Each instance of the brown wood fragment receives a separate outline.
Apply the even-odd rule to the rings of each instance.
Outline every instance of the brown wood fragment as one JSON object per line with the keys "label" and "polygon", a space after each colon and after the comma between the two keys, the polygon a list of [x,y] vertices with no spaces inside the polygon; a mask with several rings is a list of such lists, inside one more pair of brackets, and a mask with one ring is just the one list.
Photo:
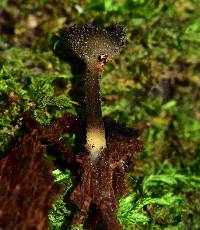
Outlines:
{"label": "brown wood fragment", "polygon": [[58,148],[62,149],[65,154],[67,153],[66,159],[70,160],[74,158],[69,149],[63,145],[59,139],[61,134],[65,131],[70,131],[73,127],[75,120],[71,115],[66,116],[60,119],[50,128],[43,128],[39,126],[35,120],[31,118],[29,114],[24,114],[25,120],[24,124],[29,133],[23,137],[18,139],[16,145],[6,157],[0,159],[0,229],[7,230],[43,230],[48,229],[48,212],[60,191],[60,187],[53,182],[52,174],[52,165],[43,158],[46,151],[46,145],[42,143],[45,140],[54,144],[58,144]]}
{"label": "brown wood fragment", "polygon": [[23,137],[19,138],[15,146],[8,155],[0,160],[0,227],[4,230],[30,230],[34,229],[39,230],[43,230],[48,229],[48,211],[59,193],[60,189],[53,181],[51,174],[52,167],[44,158],[47,144],[52,144],[56,146],[57,152],[64,156],[66,167],[72,169],[79,178],[80,182],[71,194],[71,200],[77,207],[77,211],[74,216],[72,223],[73,225],[84,224],[89,213],[92,207],[93,211],[87,221],[89,228],[96,229],[99,224],[106,230],[120,230],[121,228],[116,216],[116,209],[118,208],[117,197],[127,194],[128,190],[128,183],[127,172],[130,165],[134,165],[135,157],[135,152],[142,151],[143,147],[143,143],[135,138],[140,134],[135,130],[128,130],[123,128],[116,123],[109,119],[105,119],[105,124],[107,148],[95,162],[91,160],[88,153],[84,151],[78,154],[76,154],[65,145],[60,138],[63,132],[80,132],[84,127],[77,118],[70,114],[66,115],[59,119],[50,127],[41,127],[27,112],[24,116],[24,127],[28,133]]}

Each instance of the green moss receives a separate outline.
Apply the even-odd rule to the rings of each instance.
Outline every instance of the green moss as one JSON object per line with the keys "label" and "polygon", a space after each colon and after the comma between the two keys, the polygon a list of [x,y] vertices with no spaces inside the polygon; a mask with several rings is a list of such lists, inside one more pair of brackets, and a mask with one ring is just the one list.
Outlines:
{"label": "green moss", "polygon": [[70,173],[71,172],[63,172],[58,169],[57,169],[53,171],[53,173],[54,179],[56,183],[62,184],[65,186],[65,190],[53,206],[52,209],[49,214],[49,229],[56,230],[61,230],[63,225],[66,223],[66,219],[70,217],[71,212],[66,206],[66,196],[72,186],[72,177]]}

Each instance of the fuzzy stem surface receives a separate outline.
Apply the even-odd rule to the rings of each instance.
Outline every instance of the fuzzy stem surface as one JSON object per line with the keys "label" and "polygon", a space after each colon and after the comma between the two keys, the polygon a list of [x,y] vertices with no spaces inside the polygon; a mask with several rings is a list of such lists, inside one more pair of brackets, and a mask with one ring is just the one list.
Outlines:
{"label": "fuzzy stem surface", "polygon": [[90,157],[94,162],[106,147],[106,143],[105,134],[104,124],[102,116],[101,105],[101,101],[100,90],[99,79],[101,75],[101,71],[94,65],[87,65],[85,77],[85,87],[86,109],[87,122],[86,133],[86,149],[89,151]]}

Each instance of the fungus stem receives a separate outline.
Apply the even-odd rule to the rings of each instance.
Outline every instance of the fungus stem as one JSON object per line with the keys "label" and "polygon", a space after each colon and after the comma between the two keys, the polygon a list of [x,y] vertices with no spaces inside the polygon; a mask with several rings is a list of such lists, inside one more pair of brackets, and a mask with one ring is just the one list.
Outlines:
{"label": "fungus stem", "polygon": [[86,149],[89,151],[92,161],[95,161],[101,153],[106,147],[106,143],[104,125],[102,117],[100,92],[99,79],[101,75],[101,71],[99,71],[99,69],[93,65],[87,65],[85,77],[85,86],[86,108],[87,118],[86,139]]}

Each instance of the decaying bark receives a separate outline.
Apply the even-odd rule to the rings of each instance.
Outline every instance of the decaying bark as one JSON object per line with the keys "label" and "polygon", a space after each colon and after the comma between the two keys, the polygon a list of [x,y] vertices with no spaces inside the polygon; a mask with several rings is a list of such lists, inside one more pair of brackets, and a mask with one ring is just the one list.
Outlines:
{"label": "decaying bark", "polygon": [[60,191],[60,187],[54,183],[51,175],[52,167],[44,158],[46,147],[50,144],[56,146],[57,152],[64,156],[66,167],[72,168],[79,177],[80,182],[71,194],[71,200],[77,207],[77,211],[73,219],[73,225],[84,223],[89,210],[94,209],[93,213],[89,217],[87,221],[91,229],[96,229],[97,225],[101,224],[105,230],[114,229],[121,229],[116,217],[116,209],[118,206],[116,198],[128,193],[127,166],[134,164],[134,153],[142,150],[143,146],[142,142],[136,139],[139,133],[132,131],[122,130],[120,126],[110,120],[105,120],[107,148],[99,159],[94,163],[85,151],[75,154],[64,144],[60,138],[64,132],[79,132],[84,126],[77,118],[71,115],[66,115],[59,119],[50,127],[41,127],[37,123],[29,114],[24,114],[24,127],[28,133],[17,141],[16,145],[9,154],[0,160],[0,227],[4,230],[30,230],[28,229],[44,230],[48,228],[48,212]]}
{"label": "decaying bark", "polygon": [[114,123],[111,124],[111,120],[106,122],[105,120],[106,132],[107,149],[102,154],[100,158],[95,162],[90,159],[86,153],[82,153],[77,157],[77,161],[79,164],[79,172],[81,179],[81,181],[74,191],[71,196],[71,200],[75,203],[78,208],[78,210],[73,219],[73,224],[76,225],[83,223],[88,212],[92,205],[94,208],[94,212],[89,221],[92,229],[96,228],[98,224],[103,225],[103,229],[108,230],[116,230],[121,229],[116,216],[116,210],[118,206],[116,199],[118,197],[127,194],[128,190],[128,185],[127,168],[134,163],[134,153],[143,150],[143,143],[135,138],[138,134],[136,131],[131,133],[124,130],[120,133],[121,127]]}
{"label": "decaying bark", "polygon": [[29,133],[17,141],[16,145],[6,157],[0,159],[0,229],[5,230],[44,230],[48,228],[48,212],[60,191],[60,187],[53,182],[52,173],[52,165],[43,158],[46,151],[46,146],[43,142],[47,141],[58,145],[62,152],[67,155],[66,159],[71,160],[73,159],[73,155],[59,140],[61,134],[65,131],[69,131],[73,126],[72,116],[67,116],[60,119],[50,128],[42,128],[27,114],[25,114],[25,127]]}

